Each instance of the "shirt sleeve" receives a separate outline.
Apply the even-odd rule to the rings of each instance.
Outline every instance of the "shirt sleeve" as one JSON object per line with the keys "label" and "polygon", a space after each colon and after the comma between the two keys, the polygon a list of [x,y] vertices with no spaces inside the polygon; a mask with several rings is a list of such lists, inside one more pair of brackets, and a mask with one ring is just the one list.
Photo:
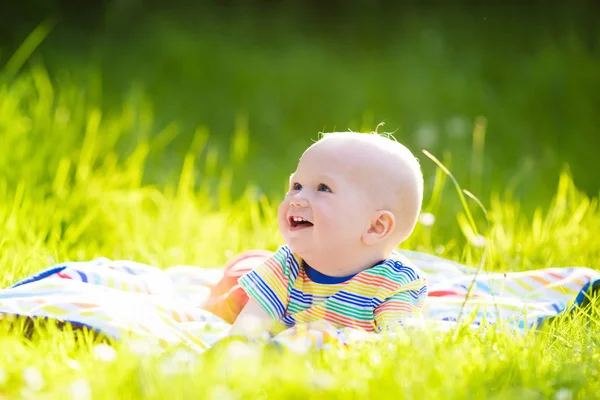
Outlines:
{"label": "shirt sleeve", "polygon": [[247,294],[251,298],[257,301],[270,316],[275,320],[280,320],[284,315],[288,305],[291,288],[293,284],[293,278],[294,260],[289,259],[295,257],[288,247],[282,245],[269,259],[238,279],[238,283]]}
{"label": "shirt sleeve", "polygon": [[404,326],[404,322],[410,319],[420,319],[424,303],[427,296],[427,286],[425,278],[419,278],[399,287],[395,292],[384,300],[374,311],[375,322],[378,333],[389,329],[393,329]]}

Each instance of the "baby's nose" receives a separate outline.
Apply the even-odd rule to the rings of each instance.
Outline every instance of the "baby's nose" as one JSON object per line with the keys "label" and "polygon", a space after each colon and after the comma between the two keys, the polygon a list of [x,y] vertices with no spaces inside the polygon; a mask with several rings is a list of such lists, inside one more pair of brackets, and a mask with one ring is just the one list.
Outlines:
{"label": "baby's nose", "polygon": [[290,202],[291,206],[301,208],[306,208],[308,205],[307,201],[305,199],[298,197],[293,197]]}

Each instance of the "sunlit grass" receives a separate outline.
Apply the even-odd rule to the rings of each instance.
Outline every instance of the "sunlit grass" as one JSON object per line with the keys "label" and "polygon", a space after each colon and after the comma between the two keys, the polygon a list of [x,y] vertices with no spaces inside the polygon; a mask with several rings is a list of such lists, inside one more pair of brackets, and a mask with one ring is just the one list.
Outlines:
{"label": "sunlit grass", "polygon": [[[167,126],[159,136],[149,136],[153,115],[147,99],[133,93],[117,114],[107,115],[92,94],[69,82],[53,83],[42,66],[38,65],[0,83],[0,227],[0,285],[4,287],[22,277],[60,261],[87,260],[99,256],[140,261],[162,267],[183,264],[211,267],[221,265],[236,252],[254,248],[275,249],[280,243],[275,214],[278,197],[269,198],[250,185],[241,197],[232,197],[230,186],[245,163],[250,134],[240,116],[229,153],[218,153],[209,143],[210,132],[199,127],[184,159],[174,160],[180,164],[179,179],[161,187],[145,180],[149,155],[160,153],[178,133],[176,125]],[[492,330],[486,333],[459,329],[456,334],[410,332],[403,338],[314,354],[279,354],[273,349],[252,348],[239,343],[206,356],[195,355],[180,347],[160,354],[143,343],[113,342],[115,351],[91,335],[45,327],[32,330],[33,336],[26,339],[22,322],[0,322],[0,397],[39,397],[39,393],[80,398],[190,397],[213,398],[297,397],[502,398],[596,398],[599,387],[598,313],[594,301],[589,311],[561,318],[540,332],[521,335]],[[583,266],[597,268],[600,257],[600,215],[597,198],[589,198],[576,189],[568,173],[561,175],[555,196],[531,215],[524,214],[509,192],[498,194],[485,206],[488,220],[477,203],[465,196],[465,210],[444,215],[440,205],[457,192],[446,184],[446,175],[439,170],[433,187],[428,188],[424,211],[436,216],[434,224],[420,224],[403,247],[429,252],[476,266],[484,251],[473,237],[482,234],[489,252],[484,270],[514,271],[551,266]],[[440,220],[457,225],[463,236],[453,236],[438,230]]]}

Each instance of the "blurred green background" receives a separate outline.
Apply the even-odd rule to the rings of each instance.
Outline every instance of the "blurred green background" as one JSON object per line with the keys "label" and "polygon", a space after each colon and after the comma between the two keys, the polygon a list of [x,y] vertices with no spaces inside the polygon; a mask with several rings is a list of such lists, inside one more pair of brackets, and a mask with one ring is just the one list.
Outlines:
{"label": "blurred green background", "polygon": [[[510,189],[528,210],[550,199],[555,192],[560,171],[568,165],[577,187],[596,197],[600,189],[600,171],[597,154],[600,147],[600,9],[592,0],[562,5],[550,2],[521,4],[462,1],[446,5],[439,3],[373,1],[339,2],[194,1],[105,0],[85,2],[4,0],[0,20],[0,65],[5,63],[37,25],[46,20],[55,25],[28,62],[43,64],[60,91],[61,82],[77,82],[83,94],[81,101],[95,102],[109,115],[130,104],[147,110],[149,135],[170,131],[174,136],[162,152],[150,155],[145,181],[160,185],[178,178],[183,158],[198,130],[209,132],[208,141],[219,150],[218,169],[226,164],[234,169],[233,194],[240,193],[247,184],[254,184],[270,195],[279,195],[302,150],[326,130],[372,130],[382,121],[386,125],[378,130],[391,132],[420,158],[429,187],[434,179],[435,165],[420,152],[424,148],[445,161],[461,183],[486,202],[491,193]],[[227,157],[235,131],[248,132],[248,150],[243,162],[233,166]],[[483,116],[487,122],[483,149],[473,149],[474,122]],[[117,145],[124,155],[136,145],[135,124]],[[208,154],[202,153],[196,163],[204,165]]]}

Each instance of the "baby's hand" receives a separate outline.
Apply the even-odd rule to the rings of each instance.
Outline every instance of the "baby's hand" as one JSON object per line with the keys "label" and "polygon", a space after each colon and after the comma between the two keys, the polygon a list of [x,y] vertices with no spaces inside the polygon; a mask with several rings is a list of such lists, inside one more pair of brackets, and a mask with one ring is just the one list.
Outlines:
{"label": "baby's hand", "polygon": [[248,301],[248,302],[228,332],[228,336],[242,336],[254,340],[263,340],[271,338],[270,331],[273,325],[273,322],[271,318],[258,302],[251,298]]}
{"label": "baby's hand", "polygon": [[291,328],[286,330],[275,337],[273,342],[282,347],[296,352],[303,353],[315,349],[324,349],[332,346],[336,347],[345,345],[345,340],[343,336],[339,334],[339,330],[332,324],[326,321],[321,320],[308,323],[298,324]]}

